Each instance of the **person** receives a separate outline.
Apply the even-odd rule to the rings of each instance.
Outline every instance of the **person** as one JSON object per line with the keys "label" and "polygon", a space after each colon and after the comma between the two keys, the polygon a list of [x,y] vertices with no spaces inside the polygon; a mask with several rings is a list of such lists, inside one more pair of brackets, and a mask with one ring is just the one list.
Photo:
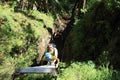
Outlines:
{"label": "person", "polygon": [[58,51],[55,44],[51,43],[49,43],[47,48],[47,52],[50,52],[51,54],[52,55],[58,57]]}
{"label": "person", "polygon": [[54,44],[53,43],[49,43],[51,44],[48,44],[47,50],[44,55],[41,61],[41,64],[43,64],[43,61],[47,61],[47,64],[51,65],[55,65],[56,69],[58,66],[60,61],[58,57],[58,51]]}
{"label": "person", "polygon": [[47,64],[50,65],[55,65],[56,69],[58,66],[60,61],[59,58],[58,58],[55,56],[51,55],[51,53],[50,52],[46,52],[45,55],[42,60],[45,61],[47,61]]}

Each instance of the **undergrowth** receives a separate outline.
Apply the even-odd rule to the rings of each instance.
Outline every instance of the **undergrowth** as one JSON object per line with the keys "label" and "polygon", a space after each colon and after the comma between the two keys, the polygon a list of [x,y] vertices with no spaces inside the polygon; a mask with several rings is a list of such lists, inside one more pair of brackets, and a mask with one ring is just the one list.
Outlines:
{"label": "undergrowth", "polygon": [[62,74],[58,75],[58,77],[59,75],[58,80],[119,80],[120,76],[119,78],[120,72],[119,71],[115,71],[115,70],[108,68],[108,66],[107,65],[101,66],[97,66],[91,61],[87,61],[89,62],[72,62],[70,66],[62,70]]}
{"label": "undergrowth", "polygon": [[41,39],[41,36],[47,32],[47,31],[44,27],[45,24],[46,26],[47,27],[52,28],[53,26],[54,20],[51,14],[45,14],[41,12],[35,11],[26,11],[14,12],[14,10],[7,5],[0,5],[0,63],[0,80],[10,80],[11,76],[16,68],[27,67],[33,64],[32,60],[35,59],[38,53],[38,44]]}

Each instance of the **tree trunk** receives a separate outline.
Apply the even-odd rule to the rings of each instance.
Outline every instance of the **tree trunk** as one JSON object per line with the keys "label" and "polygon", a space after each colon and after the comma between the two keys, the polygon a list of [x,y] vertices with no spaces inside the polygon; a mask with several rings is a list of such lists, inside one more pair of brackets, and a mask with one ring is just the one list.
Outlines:
{"label": "tree trunk", "polygon": [[81,8],[85,9],[86,1],[88,0],[83,0],[83,7]]}
{"label": "tree trunk", "polygon": [[84,9],[86,4],[87,0],[76,0],[75,3],[74,7],[72,11],[72,17],[70,18],[74,18],[76,16],[80,15],[80,9]]}

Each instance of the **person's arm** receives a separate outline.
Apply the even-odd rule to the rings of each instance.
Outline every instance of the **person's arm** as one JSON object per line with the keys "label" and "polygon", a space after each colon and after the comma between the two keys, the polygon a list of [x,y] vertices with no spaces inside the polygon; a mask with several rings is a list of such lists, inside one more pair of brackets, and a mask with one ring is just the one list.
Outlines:
{"label": "person's arm", "polygon": [[56,69],[57,68],[60,62],[59,58],[55,57],[57,56],[52,56],[52,59],[56,60],[57,62],[55,65]]}
{"label": "person's arm", "polygon": [[54,53],[54,57],[55,55],[58,59],[58,51],[55,47],[54,49],[55,50]]}
{"label": "person's arm", "polygon": [[55,65],[56,68],[58,68],[60,62],[59,58],[55,59],[57,60],[57,63]]}

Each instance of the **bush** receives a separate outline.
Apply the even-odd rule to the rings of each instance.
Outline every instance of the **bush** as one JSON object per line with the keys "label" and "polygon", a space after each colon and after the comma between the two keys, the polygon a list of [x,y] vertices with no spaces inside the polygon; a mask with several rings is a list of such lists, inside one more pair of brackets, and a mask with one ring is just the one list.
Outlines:
{"label": "bush", "polygon": [[[11,10],[10,8],[6,7],[0,5],[0,39],[0,54],[3,54],[3,56],[0,56],[1,63],[0,64],[0,79],[3,80],[10,80],[11,76],[15,69],[16,68],[21,68],[31,66],[33,64],[32,60],[35,59],[38,53],[38,47],[37,47],[39,42],[41,38],[41,35],[47,32],[43,26],[44,26],[44,22],[48,22],[45,25],[48,27],[53,27],[53,22],[54,20],[50,14],[48,15],[41,13],[37,11],[30,12],[26,11],[23,11],[16,13],[12,11]],[[42,20],[43,20],[43,22],[39,21]]]}
{"label": "bush", "polygon": [[[63,70],[62,75],[59,75],[59,76],[58,80],[115,80],[115,78],[113,78],[113,72],[115,72],[107,67],[102,66],[100,67],[96,67],[94,63],[91,61],[87,61],[89,62],[73,62],[70,66]],[[118,74],[119,75],[118,73],[116,77],[119,78]]]}

